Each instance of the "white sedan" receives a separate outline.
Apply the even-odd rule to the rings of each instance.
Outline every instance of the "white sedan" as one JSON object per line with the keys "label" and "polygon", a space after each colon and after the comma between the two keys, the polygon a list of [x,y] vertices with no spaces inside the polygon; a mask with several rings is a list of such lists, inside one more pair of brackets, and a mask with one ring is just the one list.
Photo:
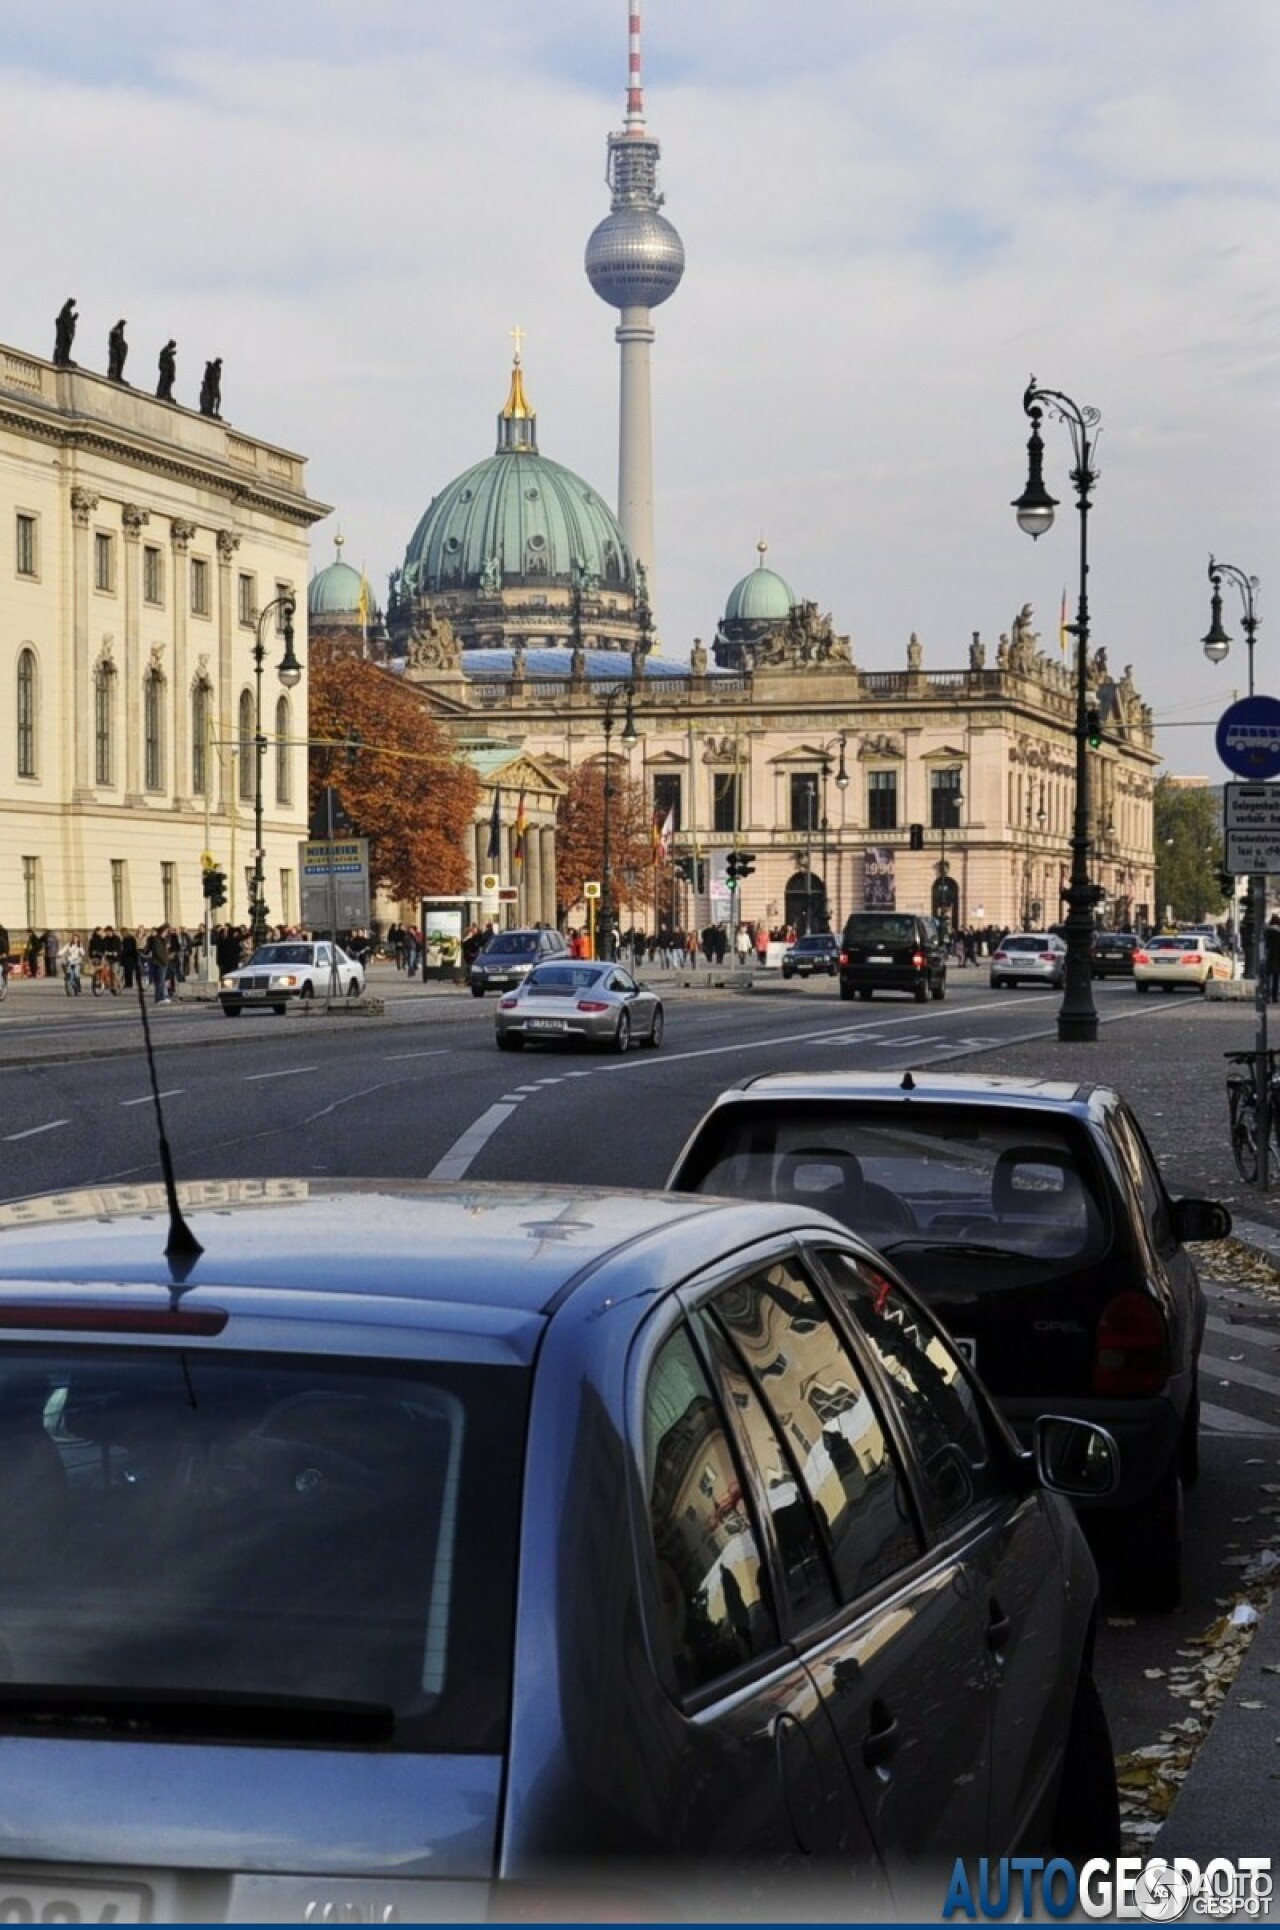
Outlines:
{"label": "white sedan", "polygon": [[1145,993],[1153,984],[1166,991],[1188,985],[1203,992],[1211,981],[1232,979],[1234,972],[1233,961],[1216,940],[1197,932],[1152,935],[1133,953],[1133,976],[1136,992]]}
{"label": "white sedan", "polygon": [[287,940],[271,942],[260,947],[242,967],[221,977],[218,996],[227,1017],[237,1016],[247,1007],[267,1007],[282,1015],[288,1003],[332,996],[356,998],[364,994],[365,969],[340,947],[326,941]]}

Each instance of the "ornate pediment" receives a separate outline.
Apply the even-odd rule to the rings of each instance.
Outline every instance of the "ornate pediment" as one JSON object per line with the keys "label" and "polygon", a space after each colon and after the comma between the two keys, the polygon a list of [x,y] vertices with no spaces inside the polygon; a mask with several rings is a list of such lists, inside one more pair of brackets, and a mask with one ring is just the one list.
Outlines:
{"label": "ornate pediment", "polygon": [[903,738],[887,731],[882,733],[867,733],[862,739],[856,754],[860,760],[889,758],[902,759],[905,755]]}
{"label": "ornate pediment", "polygon": [[835,634],[830,613],[820,614],[815,602],[805,601],[792,606],[785,623],[761,638],[744,642],[741,647],[744,667],[752,669],[820,664],[851,666],[853,661],[850,637]]}

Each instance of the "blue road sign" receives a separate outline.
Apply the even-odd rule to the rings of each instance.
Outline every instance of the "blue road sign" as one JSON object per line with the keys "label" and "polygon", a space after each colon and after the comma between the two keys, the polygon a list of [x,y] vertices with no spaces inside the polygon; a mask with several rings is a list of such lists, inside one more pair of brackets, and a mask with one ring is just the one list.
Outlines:
{"label": "blue road sign", "polygon": [[1239,700],[1224,712],[1217,726],[1216,745],[1219,756],[1228,769],[1245,779],[1264,780],[1280,775],[1280,700],[1264,695],[1256,695]]}

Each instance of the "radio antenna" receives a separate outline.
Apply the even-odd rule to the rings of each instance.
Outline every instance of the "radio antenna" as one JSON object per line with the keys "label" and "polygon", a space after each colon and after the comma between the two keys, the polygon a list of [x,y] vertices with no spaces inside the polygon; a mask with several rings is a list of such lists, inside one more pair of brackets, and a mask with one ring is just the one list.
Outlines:
{"label": "radio antenna", "polygon": [[165,1251],[176,1288],[184,1284],[204,1249],[185,1221],[179,1202],[170,1147],[166,1135],[149,1022],[143,972],[140,968],[137,977],[137,989],[158,1137],[160,1159],[169,1214],[169,1231]]}

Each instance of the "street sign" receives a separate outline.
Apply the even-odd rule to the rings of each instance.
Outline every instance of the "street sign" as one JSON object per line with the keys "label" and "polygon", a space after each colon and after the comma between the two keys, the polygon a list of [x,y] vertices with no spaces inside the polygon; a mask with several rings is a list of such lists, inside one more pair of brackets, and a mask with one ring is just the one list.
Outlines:
{"label": "street sign", "polygon": [[344,838],[331,840],[312,840],[298,846],[302,884],[302,922],[313,931],[348,931],[368,927],[370,915],[370,893],[368,840],[363,838]]}
{"label": "street sign", "polygon": [[1216,745],[1221,761],[1241,778],[1261,780],[1280,775],[1280,701],[1266,695],[1256,695],[1239,700],[1225,711],[1219,721],[1216,733]]}
{"label": "street sign", "polygon": [[1224,786],[1225,869],[1235,875],[1280,873],[1280,786],[1261,783],[1230,783]]}
{"label": "street sign", "polygon": [[599,881],[588,881],[583,884],[583,898],[588,901],[600,899],[601,894],[601,887]]}

